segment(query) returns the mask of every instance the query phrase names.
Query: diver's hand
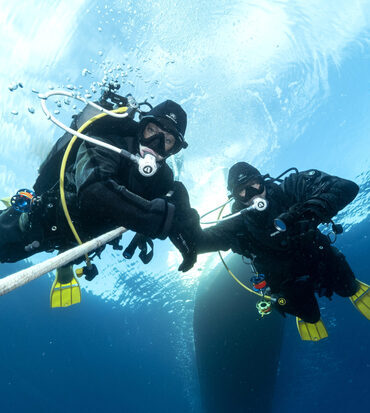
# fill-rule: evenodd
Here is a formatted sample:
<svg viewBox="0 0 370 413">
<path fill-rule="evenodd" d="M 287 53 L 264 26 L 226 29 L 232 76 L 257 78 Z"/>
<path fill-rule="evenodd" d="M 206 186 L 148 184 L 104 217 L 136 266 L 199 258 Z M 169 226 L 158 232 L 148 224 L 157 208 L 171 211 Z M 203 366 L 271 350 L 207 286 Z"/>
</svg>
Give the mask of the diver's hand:
<svg viewBox="0 0 370 413">
<path fill-rule="evenodd" d="M 180 252 L 183 258 L 182 262 L 178 268 L 178 270 L 182 272 L 186 272 L 192 268 L 196 262 L 197 258 L 197 255 L 194 243 L 186 234 L 179 232 L 173 234 L 169 237 L 171 241 Z"/>
<path fill-rule="evenodd" d="M 171 241 L 180 252 L 183 258 L 183 261 L 179 267 L 179 271 L 185 272 L 192 268 L 197 260 L 196 243 L 197 233 L 201 230 L 200 225 L 200 220 L 199 215 L 195 209 L 191 208 L 186 211 L 177 209 L 175 211 L 175 215 L 171 231 L 170 232 L 169 237 Z"/>
<path fill-rule="evenodd" d="M 295 204 L 287 211 L 278 216 L 274 221 L 274 225 L 278 231 L 272 235 L 278 234 L 279 232 L 286 233 L 287 239 L 292 248 L 304 249 L 312 245 L 316 237 L 318 225 L 322 222 L 322 218 L 312 209 L 305 206 L 305 204 Z"/>
<path fill-rule="evenodd" d="M 317 228 L 320 223 L 320 219 L 313 214 L 306 214 L 306 216 L 296 222 L 289 230 L 288 234 L 288 238 L 291 244 L 297 248 L 301 249 L 305 249 L 311 247 L 315 240 L 318 232 Z"/>
</svg>

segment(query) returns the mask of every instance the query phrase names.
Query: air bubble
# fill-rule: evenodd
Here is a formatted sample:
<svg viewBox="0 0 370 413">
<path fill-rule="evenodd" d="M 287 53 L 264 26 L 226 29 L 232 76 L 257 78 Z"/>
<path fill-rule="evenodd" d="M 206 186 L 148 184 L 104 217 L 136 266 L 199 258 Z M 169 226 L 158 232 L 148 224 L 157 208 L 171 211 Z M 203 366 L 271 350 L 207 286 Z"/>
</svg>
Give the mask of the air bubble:
<svg viewBox="0 0 370 413">
<path fill-rule="evenodd" d="M 18 88 L 18 84 L 14 83 L 12 85 L 11 83 L 8 87 L 9 90 L 12 91 L 16 90 Z"/>
</svg>

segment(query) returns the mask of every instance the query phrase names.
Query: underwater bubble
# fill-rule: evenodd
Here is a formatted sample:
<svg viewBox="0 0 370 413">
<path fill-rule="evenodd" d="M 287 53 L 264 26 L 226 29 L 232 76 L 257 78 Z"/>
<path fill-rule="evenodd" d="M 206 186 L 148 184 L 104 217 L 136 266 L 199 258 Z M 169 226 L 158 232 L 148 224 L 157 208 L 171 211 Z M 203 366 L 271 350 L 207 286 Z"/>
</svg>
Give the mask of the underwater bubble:
<svg viewBox="0 0 370 413">
<path fill-rule="evenodd" d="M 35 113 L 35 109 L 32 107 L 28 107 L 28 109 L 29 113 L 34 114 Z"/>
<path fill-rule="evenodd" d="M 72 108 L 72 109 L 76 109 L 77 107 L 77 105 L 73 105 Z"/>
<path fill-rule="evenodd" d="M 60 111 L 58 110 L 54 110 L 54 114 L 56 115 L 60 114 Z"/>
<path fill-rule="evenodd" d="M 65 98 L 64 101 L 64 102 L 66 105 L 70 105 L 70 99 L 69 98 Z"/>
<path fill-rule="evenodd" d="M 20 82 L 19 81 L 18 86 L 21 88 L 23 88 L 23 84 Z"/>
<path fill-rule="evenodd" d="M 16 90 L 18 88 L 18 84 L 14 83 L 12 85 L 11 83 L 8 87 L 9 90 L 12 91 Z"/>
<path fill-rule="evenodd" d="M 86 93 L 85 96 L 86 99 L 88 99 L 92 97 L 93 96 L 89 93 Z"/>
<path fill-rule="evenodd" d="M 99 26 L 97 30 L 100 32 L 102 32 L 102 28 L 100 27 Z"/>
<path fill-rule="evenodd" d="M 49 90 L 54 90 L 54 86 L 50 85 L 48 87 Z"/>
<path fill-rule="evenodd" d="M 67 84 L 69 85 L 66 85 L 66 89 L 67 88 L 70 90 L 74 90 L 75 86 L 71 84 Z"/>
<path fill-rule="evenodd" d="M 82 76 L 86 76 L 87 74 L 91 74 L 91 73 L 88 69 L 84 68 L 82 71 Z"/>
<path fill-rule="evenodd" d="M 98 51 L 98 55 L 101 56 L 103 55 L 103 51 Z"/>
<path fill-rule="evenodd" d="M 11 114 L 16 115 L 18 115 L 18 111 L 14 110 L 13 111 L 12 109 Z"/>
<path fill-rule="evenodd" d="M 33 88 L 32 87 L 32 92 L 38 94 L 39 92 L 39 91 Z"/>
</svg>

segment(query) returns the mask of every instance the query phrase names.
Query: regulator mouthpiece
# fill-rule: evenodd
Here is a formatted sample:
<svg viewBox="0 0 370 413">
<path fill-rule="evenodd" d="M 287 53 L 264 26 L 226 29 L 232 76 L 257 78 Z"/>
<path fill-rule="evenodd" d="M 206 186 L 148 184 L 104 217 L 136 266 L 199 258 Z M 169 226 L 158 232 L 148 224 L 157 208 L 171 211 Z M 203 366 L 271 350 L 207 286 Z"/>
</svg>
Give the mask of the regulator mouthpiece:
<svg viewBox="0 0 370 413">
<path fill-rule="evenodd" d="M 252 205 L 253 209 L 254 209 L 260 212 L 265 211 L 268 205 L 268 201 L 262 198 L 255 198 Z"/>
<path fill-rule="evenodd" d="M 147 153 L 146 153 L 144 157 L 139 159 L 138 163 L 138 167 L 140 174 L 146 177 L 148 177 L 153 176 L 156 172 L 158 168 L 155 156 L 151 154 Z"/>
</svg>

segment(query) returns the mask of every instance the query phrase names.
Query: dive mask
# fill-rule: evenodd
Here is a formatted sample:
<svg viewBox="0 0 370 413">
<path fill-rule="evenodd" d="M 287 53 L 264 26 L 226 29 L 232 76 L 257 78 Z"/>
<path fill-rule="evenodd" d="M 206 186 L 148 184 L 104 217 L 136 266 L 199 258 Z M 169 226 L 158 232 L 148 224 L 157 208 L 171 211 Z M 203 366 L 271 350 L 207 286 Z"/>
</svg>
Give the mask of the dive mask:
<svg viewBox="0 0 370 413">
<path fill-rule="evenodd" d="M 263 180 L 262 176 L 257 176 L 250 178 L 244 182 L 240 182 L 240 184 L 234 189 L 233 194 L 234 198 L 243 203 L 247 203 L 251 199 L 256 196 L 262 194 L 265 188 L 264 180 Z M 253 187 L 256 183 L 260 186 L 257 188 Z"/>
<path fill-rule="evenodd" d="M 154 134 L 148 138 L 144 138 L 144 132 L 146 125 L 142 129 L 139 133 L 139 141 L 141 145 L 147 147 L 151 149 L 159 155 L 164 158 L 166 158 L 179 152 L 181 149 L 186 147 L 187 145 L 182 135 L 177 131 L 172 128 L 167 127 L 167 126 L 164 122 L 160 122 L 154 119 L 150 119 L 150 122 L 154 124 L 160 128 L 164 131 L 172 135 L 175 139 L 173 146 L 166 151 L 165 146 L 166 141 L 166 137 L 164 133 L 160 132 Z"/>
</svg>

